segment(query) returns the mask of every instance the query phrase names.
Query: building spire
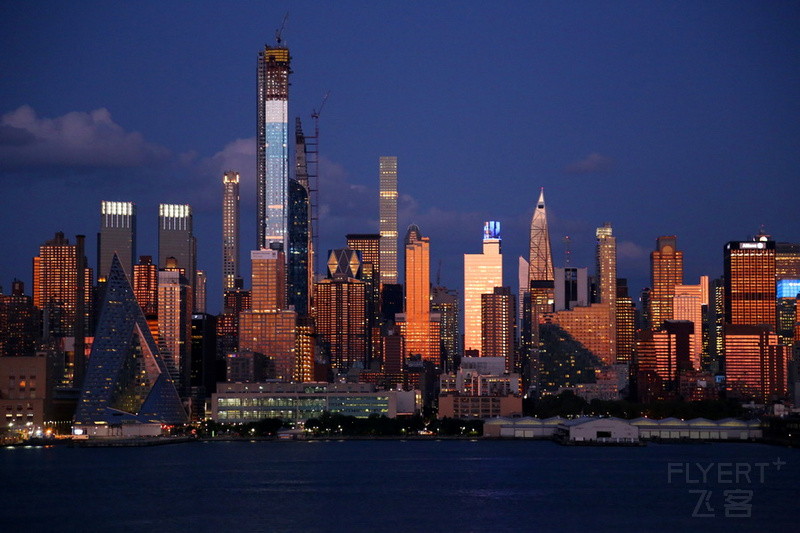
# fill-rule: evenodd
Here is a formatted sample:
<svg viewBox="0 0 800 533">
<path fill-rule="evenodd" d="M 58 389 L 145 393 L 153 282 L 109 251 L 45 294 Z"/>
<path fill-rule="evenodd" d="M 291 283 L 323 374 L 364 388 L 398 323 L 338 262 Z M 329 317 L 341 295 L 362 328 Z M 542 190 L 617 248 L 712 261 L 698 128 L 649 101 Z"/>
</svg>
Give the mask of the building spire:
<svg viewBox="0 0 800 533">
<path fill-rule="evenodd" d="M 552 281 L 554 277 L 552 256 L 549 233 L 548 229 L 544 196 L 544 188 L 542 187 L 535 211 L 532 219 L 530 237 L 529 262 L 529 272 L 528 281 Z"/>
</svg>

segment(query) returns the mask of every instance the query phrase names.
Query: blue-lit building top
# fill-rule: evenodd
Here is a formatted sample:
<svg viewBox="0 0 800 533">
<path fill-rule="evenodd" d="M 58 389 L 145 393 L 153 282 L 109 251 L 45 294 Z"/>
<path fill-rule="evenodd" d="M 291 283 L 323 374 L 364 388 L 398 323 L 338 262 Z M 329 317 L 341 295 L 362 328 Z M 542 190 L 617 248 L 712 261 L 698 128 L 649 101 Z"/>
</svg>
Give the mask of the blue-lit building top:
<svg viewBox="0 0 800 533">
<path fill-rule="evenodd" d="M 483 238 L 484 240 L 495 239 L 500 239 L 500 221 L 486 221 L 484 225 L 484 231 Z"/>
<path fill-rule="evenodd" d="M 778 280 L 777 285 L 777 298 L 796 298 L 800 292 L 800 279 L 784 279 L 782 280 Z"/>
</svg>

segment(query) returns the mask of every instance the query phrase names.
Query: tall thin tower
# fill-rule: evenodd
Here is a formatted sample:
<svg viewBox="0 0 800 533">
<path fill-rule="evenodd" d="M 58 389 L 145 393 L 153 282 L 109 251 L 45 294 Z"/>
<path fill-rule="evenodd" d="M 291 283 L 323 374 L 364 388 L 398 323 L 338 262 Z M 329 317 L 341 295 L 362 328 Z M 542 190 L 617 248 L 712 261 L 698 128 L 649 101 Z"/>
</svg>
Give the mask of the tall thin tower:
<svg viewBox="0 0 800 533">
<path fill-rule="evenodd" d="M 129 279 L 132 279 L 134 261 L 136 253 L 136 206 L 131 202 L 101 201 L 101 230 L 98 235 L 97 260 L 97 275 L 100 280 L 105 280 L 110 270 L 113 257 L 116 253 L 125 272 Z"/>
<path fill-rule="evenodd" d="M 276 47 L 266 45 L 258 55 L 257 113 L 257 249 L 269 248 L 271 243 L 279 243 L 285 250 L 287 242 L 288 181 L 289 177 L 288 146 L 288 94 L 290 67 L 289 47 L 283 46 L 279 37 Z"/>
<path fill-rule="evenodd" d="M 240 284 L 239 220 L 239 188 L 240 176 L 238 172 L 228 171 L 223 174 L 223 251 L 222 264 L 223 276 L 223 291 L 235 290 Z"/>
<path fill-rule="evenodd" d="M 397 268 L 397 240 L 398 236 L 397 227 L 397 157 L 380 157 L 380 202 L 379 206 L 380 228 L 380 249 L 381 281 L 385 284 L 397 284 L 398 275 Z"/>
<path fill-rule="evenodd" d="M 530 234 L 528 288 L 531 292 L 531 305 L 538 318 L 552 311 L 554 275 L 551 246 L 547 221 L 543 188 L 542 188 L 532 220 Z"/>
</svg>

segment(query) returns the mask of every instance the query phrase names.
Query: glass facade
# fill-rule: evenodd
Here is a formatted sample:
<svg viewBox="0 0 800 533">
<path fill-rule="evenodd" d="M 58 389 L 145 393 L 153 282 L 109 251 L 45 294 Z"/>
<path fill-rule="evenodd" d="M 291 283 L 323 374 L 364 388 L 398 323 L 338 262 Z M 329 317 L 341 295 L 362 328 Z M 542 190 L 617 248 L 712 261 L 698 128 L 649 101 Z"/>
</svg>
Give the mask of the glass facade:
<svg viewBox="0 0 800 533">
<path fill-rule="evenodd" d="M 135 298 L 130 284 L 118 260 L 114 259 L 110 271 L 105 295 L 84 383 L 75 416 L 75 425 L 114 424 L 134 422 L 157 422 L 175 424 L 186 422 L 187 417 L 166 365 L 149 330 L 144 316 Z"/>
<path fill-rule="evenodd" d="M 258 160 L 257 179 L 257 249 L 268 248 L 271 243 L 279 243 L 286 248 L 287 234 L 288 164 L 288 79 L 290 72 L 290 60 L 288 48 L 265 46 L 258 56 L 258 94 L 257 109 L 258 117 L 257 140 Z"/>
</svg>

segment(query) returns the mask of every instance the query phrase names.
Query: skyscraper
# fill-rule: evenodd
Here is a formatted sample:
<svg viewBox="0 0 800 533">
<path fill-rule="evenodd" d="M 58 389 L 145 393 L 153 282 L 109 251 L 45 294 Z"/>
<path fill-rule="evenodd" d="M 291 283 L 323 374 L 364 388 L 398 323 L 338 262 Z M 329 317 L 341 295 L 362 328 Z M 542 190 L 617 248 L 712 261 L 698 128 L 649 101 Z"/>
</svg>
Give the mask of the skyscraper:
<svg viewBox="0 0 800 533">
<path fill-rule="evenodd" d="M 361 253 L 362 263 L 362 272 L 361 279 L 366 283 L 369 344 L 370 348 L 369 359 L 371 361 L 379 358 L 382 350 L 382 345 L 380 337 L 381 313 L 381 299 L 380 234 L 348 234 L 346 238 L 348 247 Z"/>
<path fill-rule="evenodd" d="M 33 304 L 43 312 L 44 336 L 68 337 L 77 335 L 77 316 L 85 315 L 81 326 L 87 329 L 90 323 L 89 317 L 92 303 L 91 291 L 85 289 L 93 284 L 92 269 L 85 268 L 86 260 L 83 250 L 83 237 L 79 235 L 77 244 L 71 245 L 62 232 L 58 232 L 40 248 L 40 255 L 34 258 L 33 293 Z M 82 277 L 79 273 L 80 264 L 84 265 Z M 79 294 L 79 286 L 83 286 L 83 293 Z"/>
<path fill-rule="evenodd" d="M 483 250 L 481 254 L 464 254 L 464 350 L 475 350 L 480 351 L 482 345 L 481 334 L 482 330 L 481 299 L 481 294 L 492 294 L 495 287 L 503 287 L 503 274 L 501 248 L 500 225 L 497 221 L 485 222 L 483 237 Z"/>
<path fill-rule="evenodd" d="M 422 361 L 428 361 L 437 368 L 441 367 L 440 348 L 439 314 L 432 316 L 430 310 L 430 237 L 423 237 L 418 226 L 412 224 L 407 231 L 405 239 L 405 300 L 404 313 L 398 316 L 397 322 L 404 337 L 407 354 L 421 356 Z"/>
<path fill-rule="evenodd" d="M 398 236 L 397 225 L 397 201 L 398 197 L 397 186 L 397 157 L 380 157 L 380 200 L 379 204 L 380 230 L 381 239 L 380 245 L 382 284 L 396 284 L 398 279 L 397 262 L 397 240 Z"/>
<path fill-rule="evenodd" d="M 444 368 L 446 372 L 454 372 L 460 360 L 460 338 L 459 327 L 460 323 L 459 298 L 457 291 L 441 286 L 434 286 L 432 294 L 431 311 L 440 315 L 440 335 Z"/>
<path fill-rule="evenodd" d="M 708 276 L 701 276 L 699 285 L 676 285 L 673 302 L 673 312 L 674 320 L 689 321 L 695 325 L 690 338 L 691 342 L 690 351 L 692 365 L 695 370 L 705 367 L 708 361 L 703 349 L 704 330 L 707 333 L 707 325 L 704 319 L 709 303 L 709 281 Z"/>
<path fill-rule="evenodd" d="M 128 423 L 132 422 L 178 424 L 185 423 L 187 418 L 171 378 L 136 300 L 129 282 L 118 260 L 113 257 L 107 280 L 108 283 L 93 344 L 85 381 L 75 415 L 76 427 L 97 426 L 102 430 L 108 430 L 110 424 Z"/>
<path fill-rule="evenodd" d="M 652 329 L 656 330 L 660 329 L 664 321 L 673 319 L 673 302 L 675 286 L 683 284 L 683 252 L 677 249 L 676 236 L 659 236 L 656 242 L 656 249 L 651 254 L 650 324 Z"/>
<path fill-rule="evenodd" d="M 127 276 L 132 280 L 134 261 L 136 257 L 136 206 L 131 202 L 101 201 L 101 230 L 98 235 L 97 258 L 97 272 L 98 280 L 105 280 L 110 268 L 114 253 L 116 253 Z"/>
<path fill-rule="evenodd" d="M 158 336 L 157 341 L 161 355 L 173 381 L 182 397 L 188 393 L 190 374 L 191 330 L 191 321 L 193 296 L 191 286 L 181 269 L 176 266 L 171 257 L 166 264 L 166 268 L 158 271 Z"/>
<path fill-rule="evenodd" d="M 0 290 L 0 358 L 10 356 L 33 356 L 36 348 L 38 337 L 38 310 L 34 307 L 32 297 L 24 295 L 24 285 L 22 281 L 14 279 L 11 294 L 3 294 Z"/>
<path fill-rule="evenodd" d="M 553 288 L 554 272 L 543 188 L 542 187 L 531 224 L 529 250 L 529 268 L 528 285 L 526 289 L 531 291 L 531 299 L 532 305 L 537 312 L 536 316 L 541 317 L 545 314 L 552 311 Z"/>
<path fill-rule="evenodd" d="M 329 251 L 328 268 L 328 278 L 315 284 L 315 291 L 317 318 L 316 328 L 329 350 L 331 367 L 336 371 L 345 373 L 351 368 L 367 368 L 367 342 L 366 284 L 358 278 L 361 272 L 361 264 L 358 252 L 346 248 Z"/>
<path fill-rule="evenodd" d="M 310 291 L 311 244 L 309 208 L 310 208 L 308 191 L 299 180 L 289 179 L 289 233 L 287 282 L 288 302 L 299 315 L 305 315 L 309 313 L 311 296 Z"/>
<path fill-rule="evenodd" d="M 157 315 L 158 281 L 158 269 L 157 265 L 153 264 L 151 256 L 140 256 L 138 264 L 134 265 L 133 288 L 136 298 L 146 317 L 147 318 Z"/>
<path fill-rule="evenodd" d="M 787 372 L 788 348 L 780 343 L 780 338 L 773 330 L 773 326 L 768 324 L 756 325 L 728 324 L 724 328 L 726 386 L 729 392 L 729 397 L 739 398 L 743 401 L 753 400 L 757 403 L 767 403 L 785 397 L 787 390 Z"/>
<path fill-rule="evenodd" d="M 609 306 L 609 322 L 612 333 L 611 360 L 616 360 L 616 282 L 617 278 L 616 271 L 616 239 L 612 233 L 612 227 L 610 223 L 605 223 L 603 227 L 597 228 L 596 233 L 597 242 L 596 259 L 596 272 L 600 302 Z"/>
<path fill-rule="evenodd" d="M 188 281 L 194 295 L 196 279 L 196 240 L 193 234 L 193 221 L 192 210 L 189 205 L 159 204 L 159 211 L 158 248 L 159 252 L 158 259 L 159 268 L 165 268 L 167 264 L 167 259 L 171 257 L 177 261 L 177 268 L 182 269 L 185 277 Z"/>
<path fill-rule="evenodd" d="M 223 176 L 222 236 L 222 258 L 223 292 L 235 290 L 241 288 L 240 267 L 239 229 L 240 220 L 239 209 L 239 188 L 240 176 L 238 172 L 226 171 Z"/>
<path fill-rule="evenodd" d="M 273 47 L 267 45 L 259 52 L 257 74 L 257 236 L 256 249 L 269 248 L 271 243 L 279 243 L 285 251 L 288 237 L 288 183 L 289 177 L 288 154 L 288 94 L 290 67 L 289 49 L 278 42 L 277 46 Z"/>
<path fill-rule="evenodd" d="M 509 287 L 495 287 L 491 294 L 481 294 L 482 334 L 481 357 L 502 357 L 505 361 L 505 371 L 510 373 L 517 372 L 517 363 L 515 359 L 516 351 L 516 300 Z"/>
<path fill-rule="evenodd" d="M 239 313 L 239 352 L 250 351 L 265 355 L 270 361 L 269 377 L 285 382 L 290 382 L 296 379 L 297 366 L 296 355 L 296 337 L 297 315 L 294 311 L 287 310 L 285 302 L 286 286 L 286 263 L 284 251 L 271 249 L 251 251 L 252 271 L 252 309 Z"/>
<path fill-rule="evenodd" d="M 754 325 L 768 324 L 774 328 L 776 324 L 776 300 L 777 296 L 776 269 L 776 242 L 764 239 L 746 242 L 731 241 L 724 246 L 724 284 L 725 320 L 726 324 L 747 325 Z"/>
</svg>

